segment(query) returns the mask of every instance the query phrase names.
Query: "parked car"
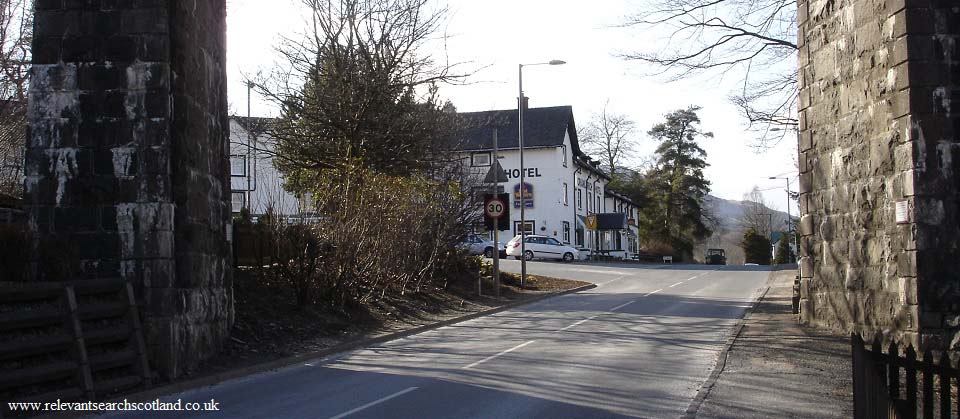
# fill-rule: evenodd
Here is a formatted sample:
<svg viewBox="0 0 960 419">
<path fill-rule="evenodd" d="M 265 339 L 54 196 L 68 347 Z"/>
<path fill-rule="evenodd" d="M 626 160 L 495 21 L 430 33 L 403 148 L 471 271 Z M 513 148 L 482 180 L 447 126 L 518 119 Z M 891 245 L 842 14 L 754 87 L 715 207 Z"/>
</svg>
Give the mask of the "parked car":
<svg viewBox="0 0 960 419">
<path fill-rule="evenodd" d="M 526 260 L 530 260 L 534 258 L 540 258 L 559 259 L 566 262 L 570 262 L 579 258 L 579 253 L 576 248 L 566 245 L 551 237 L 538 235 L 527 235 L 525 238 L 525 252 L 523 256 Z M 507 256 L 512 256 L 517 259 L 521 259 L 521 245 L 520 240 L 521 236 L 517 235 L 507 243 L 506 250 Z"/>
<path fill-rule="evenodd" d="M 724 249 L 716 248 L 708 249 L 705 255 L 705 263 L 708 265 L 726 265 L 726 260 L 725 253 Z"/>
<path fill-rule="evenodd" d="M 482 255 L 488 258 L 492 258 L 495 250 L 499 247 L 490 240 L 486 239 L 476 234 L 469 234 L 459 246 L 467 251 L 468 254 L 475 255 Z M 505 245 L 501 245 L 499 248 L 500 257 L 507 257 L 504 249 Z"/>
</svg>

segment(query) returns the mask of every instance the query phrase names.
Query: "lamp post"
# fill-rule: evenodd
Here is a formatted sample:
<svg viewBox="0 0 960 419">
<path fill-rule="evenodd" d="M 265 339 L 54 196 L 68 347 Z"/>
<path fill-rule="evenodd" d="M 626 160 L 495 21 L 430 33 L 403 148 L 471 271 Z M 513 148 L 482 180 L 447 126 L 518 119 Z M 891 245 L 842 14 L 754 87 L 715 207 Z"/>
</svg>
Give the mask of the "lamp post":
<svg viewBox="0 0 960 419">
<path fill-rule="evenodd" d="M 787 203 L 788 221 L 787 219 L 788 227 L 788 232 L 793 236 L 796 249 L 799 251 L 799 244 L 797 235 L 793 231 L 793 226 L 791 213 L 790 208 L 791 193 L 790 190 L 790 177 L 780 177 L 772 176 L 768 178 L 772 180 L 781 179 L 785 180 L 786 186 L 787 197 L 788 197 Z"/>
<path fill-rule="evenodd" d="M 526 252 L 525 247 L 526 223 L 525 212 L 526 200 L 525 179 L 523 130 L 524 93 L 523 91 L 522 72 L 524 66 L 547 65 L 562 65 L 567 62 L 560 60 L 550 60 L 552 61 L 529 64 L 518 64 L 518 83 L 519 87 L 518 106 L 518 142 L 520 165 L 520 183 L 519 187 L 520 195 L 520 208 L 521 222 L 520 226 L 521 246 L 521 268 L 520 289 L 524 288 L 526 272 Z"/>
</svg>

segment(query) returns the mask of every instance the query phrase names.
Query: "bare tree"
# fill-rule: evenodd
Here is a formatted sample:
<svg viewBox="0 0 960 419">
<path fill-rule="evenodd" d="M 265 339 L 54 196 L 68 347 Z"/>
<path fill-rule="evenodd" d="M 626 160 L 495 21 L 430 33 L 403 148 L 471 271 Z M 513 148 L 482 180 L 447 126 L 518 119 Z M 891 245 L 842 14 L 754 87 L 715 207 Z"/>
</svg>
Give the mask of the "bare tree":
<svg viewBox="0 0 960 419">
<path fill-rule="evenodd" d="M 19 197 L 22 191 L 22 179 L 23 171 L 22 162 L 25 145 L 25 137 L 28 73 L 30 67 L 33 0 L 0 0 L 0 194 Z"/>
<path fill-rule="evenodd" d="M 761 192 L 756 185 L 750 192 L 744 195 L 743 203 L 744 205 L 744 212 L 741 220 L 741 224 L 744 230 L 753 229 L 768 238 L 771 237 L 773 230 L 773 212 L 768 206 Z"/>
<path fill-rule="evenodd" d="M 740 79 L 741 88 L 730 94 L 730 99 L 740 110 L 752 130 L 758 133 L 756 147 L 772 146 L 796 127 L 797 82 L 797 51 L 796 36 L 797 8 L 795 0 L 648 0 L 644 10 L 628 18 L 622 26 L 666 31 L 668 38 L 659 43 L 662 47 L 654 51 L 637 51 L 620 54 L 623 58 L 651 64 L 655 69 L 654 73 L 675 80 L 697 75 L 730 76 Z"/>
<path fill-rule="evenodd" d="M 586 153 L 598 159 L 605 168 L 609 170 L 610 177 L 615 177 L 623 159 L 630 157 L 633 153 L 636 140 L 634 136 L 634 122 L 625 115 L 613 112 L 609 108 L 609 100 L 607 100 L 601 112 L 593 114 L 591 119 L 587 124 L 578 134 L 580 142 Z"/>
</svg>

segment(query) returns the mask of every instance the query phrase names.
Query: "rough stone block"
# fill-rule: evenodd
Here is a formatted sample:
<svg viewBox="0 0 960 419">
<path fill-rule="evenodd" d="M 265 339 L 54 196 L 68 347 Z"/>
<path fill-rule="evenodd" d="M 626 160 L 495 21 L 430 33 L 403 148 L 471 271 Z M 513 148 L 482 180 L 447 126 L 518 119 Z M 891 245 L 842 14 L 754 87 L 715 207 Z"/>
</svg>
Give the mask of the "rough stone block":
<svg viewBox="0 0 960 419">
<path fill-rule="evenodd" d="M 813 259 L 807 256 L 808 257 L 802 257 L 799 259 L 799 263 L 801 275 L 801 278 L 814 278 L 814 263 Z"/>
<path fill-rule="evenodd" d="M 814 234 L 814 217 L 808 214 L 802 216 L 800 220 L 799 227 L 799 231 L 802 236 L 808 236 Z"/>
<path fill-rule="evenodd" d="M 898 267 L 898 272 L 905 277 L 917 277 L 917 251 L 905 251 L 897 255 Z"/>
</svg>

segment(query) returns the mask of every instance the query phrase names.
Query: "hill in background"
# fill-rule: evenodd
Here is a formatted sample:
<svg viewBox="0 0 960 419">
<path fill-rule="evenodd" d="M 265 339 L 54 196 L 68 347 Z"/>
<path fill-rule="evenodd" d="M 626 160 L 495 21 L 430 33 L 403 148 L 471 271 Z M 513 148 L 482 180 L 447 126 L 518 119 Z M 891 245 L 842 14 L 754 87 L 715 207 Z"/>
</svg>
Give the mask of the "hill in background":
<svg viewBox="0 0 960 419">
<path fill-rule="evenodd" d="M 694 252 L 695 259 L 702 262 L 706 248 L 724 248 L 727 255 L 728 265 L 739 265 L 744 263 L 744 254 L 740 244 L 748 225 L 749 214 L 755 213 L 772 214 L 772 221 L 773 231 L 786 231 L 788 216 L 786 212 L 774 210 L 762 205 L 754 210 L 754 202 L 730 200 L 708 195 L 705 200 L 707 209 L 711 212 L 717 223 L 713 236 L 696 246 Z M 792 208 L 793 217 L 796 221 L 796 208 Z"/>
</svg>

